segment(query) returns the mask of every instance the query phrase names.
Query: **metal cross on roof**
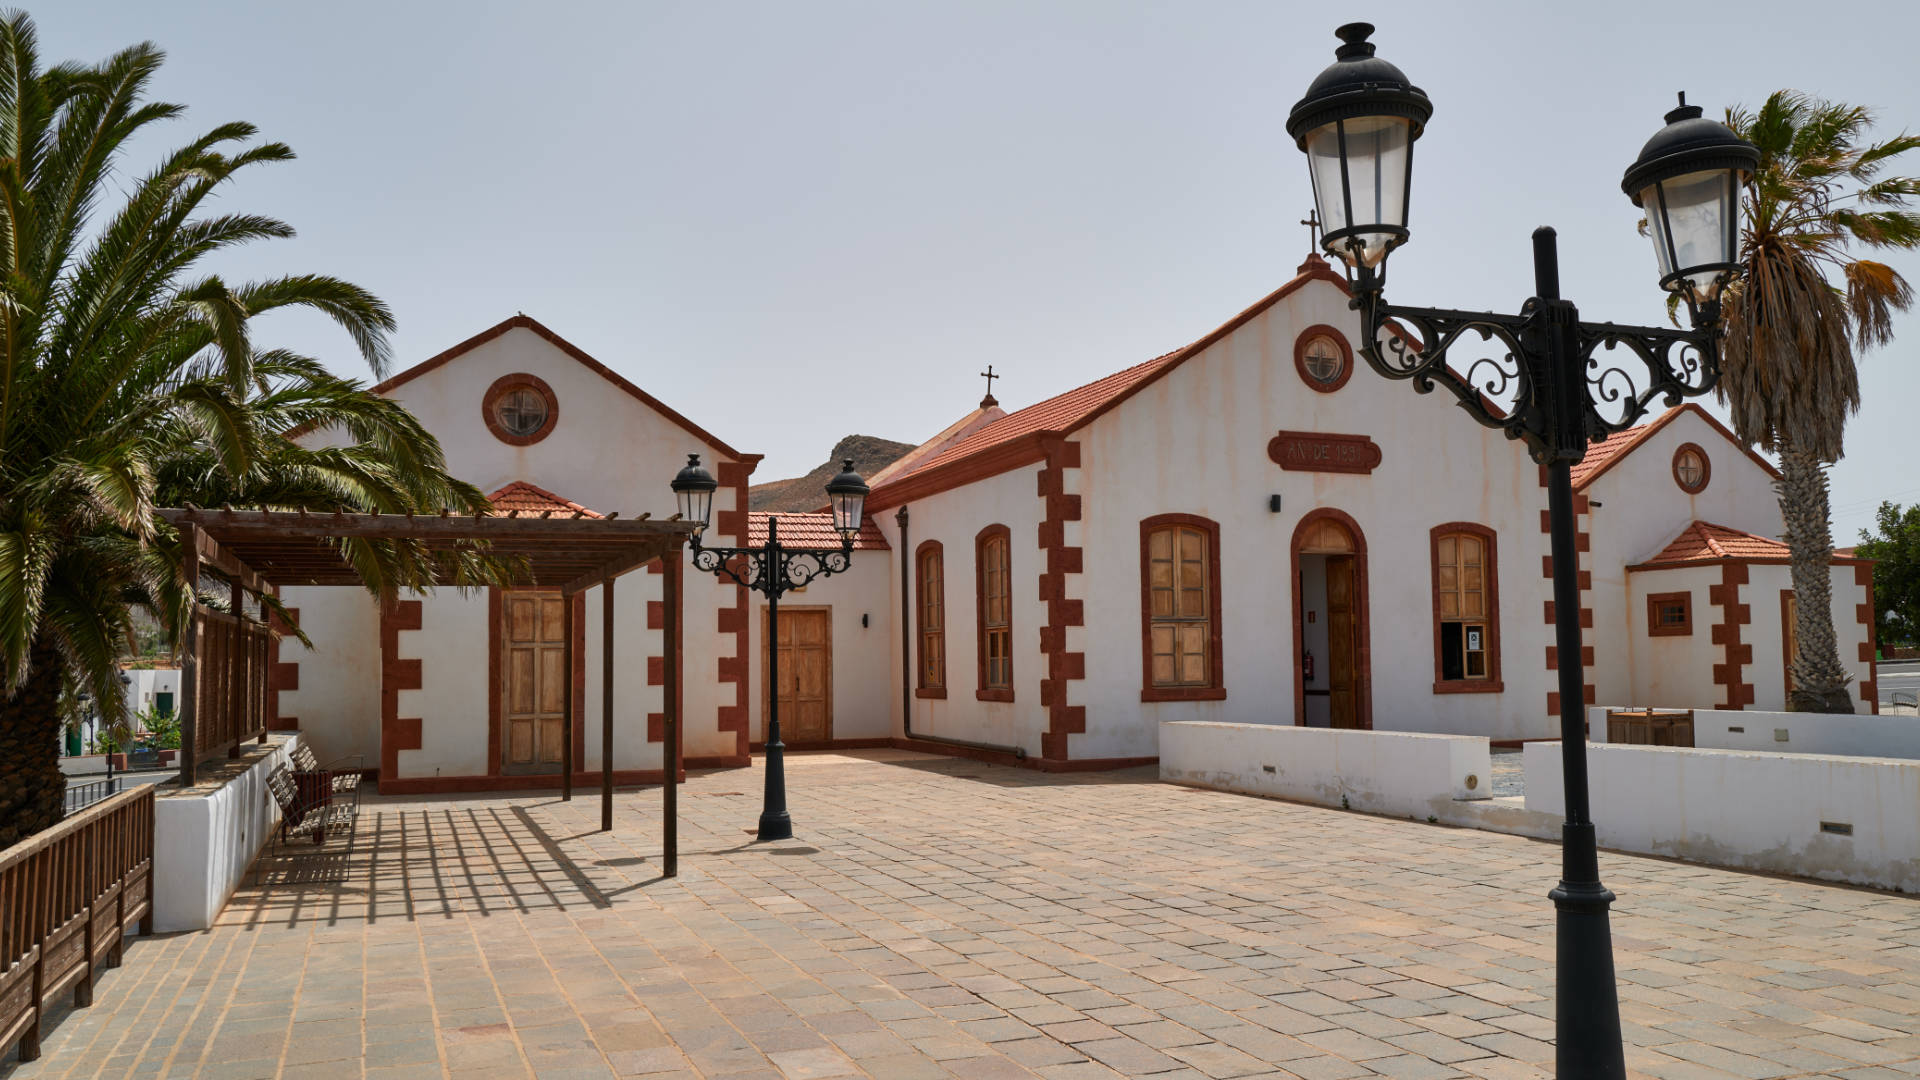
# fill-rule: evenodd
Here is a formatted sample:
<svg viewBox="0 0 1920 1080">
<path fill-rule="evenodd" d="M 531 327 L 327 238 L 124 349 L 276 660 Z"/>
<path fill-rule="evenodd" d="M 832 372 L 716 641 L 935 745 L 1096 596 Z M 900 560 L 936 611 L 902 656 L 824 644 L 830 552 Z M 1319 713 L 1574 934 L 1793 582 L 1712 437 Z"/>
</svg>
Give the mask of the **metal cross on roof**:
<svg viewBox="0 0 1920 1080">
<path fill-rule="evenodd" d="M 987 370 L 979 374 L 987 379 L 987 392 L 980 404 L 980 408 L 991 408 L 999 404 L 992 394 L 992 383 L 994 379 L 1005 377 L 994 374 L 993 367 L 990 363 Z"/>
<path fill-rule="evenodd" d="M 1318 252 L 1319 246 L 1318 234 L 1321 228 L 1321 224 L 1317 217 L 1317 209 L 1310 209 L 1309 217 L 1298 223 L 1309 227 L 1310 237 L 1310 252 Z"/>
</svg>

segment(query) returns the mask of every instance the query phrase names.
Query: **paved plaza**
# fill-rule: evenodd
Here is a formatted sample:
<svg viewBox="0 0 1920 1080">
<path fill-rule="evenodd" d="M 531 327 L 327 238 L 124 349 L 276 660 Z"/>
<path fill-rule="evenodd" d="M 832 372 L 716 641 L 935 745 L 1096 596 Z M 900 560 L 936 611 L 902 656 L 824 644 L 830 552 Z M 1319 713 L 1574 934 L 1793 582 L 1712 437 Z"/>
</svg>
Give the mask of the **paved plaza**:
<svg viewBox="0 0 1920 1080">
<path fill-rule="evenodd" d="M 620 792 L 615 832 L 598 833 L 597 791 L 566 805 L 550 794 L 367 799 L 355 836 L 266 858 L 212 931 L 139 939 L 100 981 L 95 1006 L 59 1018 L 37 1063 L 0 1065 L 0 1077 L 424 1077 L 991 1078 L 1532 1077 L 1551 1073 L 1553 844 L 1159 784 L 1151 770 L 1060 776 L 892 751 L 790 758 L 796 840 L 754 845 L 760 770 L 697 774 L 682 790 L 680 877 L 659 879 L 659 789 Z M 1906 896 L 1603 854 L 1603 876 L 1620 897 L 1613 924 L 1630 1069 L 1670 1080 L 1820 1076 L 1863 1079 L 1920 1076 L 1920 903 Z"/>
</svg>

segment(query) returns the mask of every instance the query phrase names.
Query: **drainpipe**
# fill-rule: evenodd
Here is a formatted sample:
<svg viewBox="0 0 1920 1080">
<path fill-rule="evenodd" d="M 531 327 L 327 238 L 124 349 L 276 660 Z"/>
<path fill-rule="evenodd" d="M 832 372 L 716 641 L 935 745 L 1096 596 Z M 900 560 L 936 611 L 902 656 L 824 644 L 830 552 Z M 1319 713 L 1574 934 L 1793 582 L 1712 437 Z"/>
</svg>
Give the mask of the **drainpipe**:
<svg viewBox="0 0 1920 1080">
<path fill-rule="evenodd" d="M 907 506 L 903 504 L 895 516 L 899 527 L 901 616 L 903 730 L 906 739 L 989 751 L 1011 755 L 1018 760 L 1024 760 L 1027 755 L 1023 747 L 980 742 L 925 734 L 915 735 L 911 726 L 914 669 L 912 661 L 912 646 L 913 625 L 911 615 L 909 562 L 913 558 L 908 536 L 909 515 Z"/>
</svg>

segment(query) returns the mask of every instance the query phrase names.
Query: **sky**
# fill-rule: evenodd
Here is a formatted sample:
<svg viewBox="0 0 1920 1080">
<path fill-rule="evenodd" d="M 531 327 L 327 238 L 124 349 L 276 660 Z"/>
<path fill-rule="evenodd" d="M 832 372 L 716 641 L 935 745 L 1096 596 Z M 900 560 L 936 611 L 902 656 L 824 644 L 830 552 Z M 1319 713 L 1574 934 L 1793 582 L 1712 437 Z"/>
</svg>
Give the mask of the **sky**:
<svg viewBox="0 0 1920 1080">
<path fill-rule="evenodd" d="M 65 0 L 35 8 L 43 60 L 97 60 L 142 39 L 168 50 L 154 93 L 190 109 L 131 151 L 129 173 L 216 123 L 241 118 L 295 149 L 300 160 L 244 172 L 220 207 L 275 215 L 300 235 L 226 254 L 209 267 L 235 281 L 301 271 L 335 274 L 372 289 L 397 311 L 396 371 L 520 312 L 531 315 L 739 449 L 766 454 L 755 481 L 802 474 L 851 432 L 919 443 L 976 405 L 991 363 L 1001 404 L 1016 409 L 1197 339 L 1288 279 L 1307 251 L 1308 171 L 1283 128 L 1288 109 L 1332 57 L 1336 23 L 1371 20 L 1380 52 L 1429 93 L 1436 109 L 1416 159 L 1410 242 L 1392 257 L 1390 303 L 1515 312 L 1531 291 L 1530 230 L 1549 223 L 1559 231 L 1563 291 L 1590 321 L 1664 322 L 1653 254 L 1618 180 L 1681 90 L 1712 114 L 1786 86 L 1876 109 L 1880 136 L 1920 127 L 1911 49 L 1920 13 L 1911 0 L 1864 0 L 1841 9 L 1762 1 L 1724 7 L 1546 3 L 1045 2 L 429 3 Z M 1920 312 L 1898 320 L 1894 345 L 1861 357 L 1864 403 L 1832 475 L 1836 543 L 1852 544 L 1880 501 L 1920 502 L 1912 408 L 1920 399 Z M 263 316 L 255 340 L 315 354 L 344 375 L 370 375 L 344 335 L 316 315 Z M 1920 252 L 1886 259 L 1920 282 Z"/>
</svg>

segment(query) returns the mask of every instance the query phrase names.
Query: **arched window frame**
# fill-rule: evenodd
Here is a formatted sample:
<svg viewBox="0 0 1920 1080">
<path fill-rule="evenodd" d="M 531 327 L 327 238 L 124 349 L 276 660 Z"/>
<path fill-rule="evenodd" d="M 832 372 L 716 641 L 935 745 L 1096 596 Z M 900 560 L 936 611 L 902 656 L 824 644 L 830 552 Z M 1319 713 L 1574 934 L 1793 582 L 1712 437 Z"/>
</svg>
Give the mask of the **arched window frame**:
<svg viewBox="0 0 1920 1080">
<path fill-rule="evenodd" d="M 948 674 L 946 640 L 947 614 L 943 544 L 936 540 L 928 540 L 919 545 L 915 553 L 916 697 L 942 699 L 947 697 Z M 928 603 L 929 598 L 936 602 L 939 619 L 938 626 L 930 626 Z M 928 674 L 930 657 L 937 659 L 940 676 L 937 681 L 929 681 Z M 929 562 L 937 568 L 933 589 L 928 586 L 928 572 Z"/>
<path fill-rule="evenodd" d="M 1499 604 L 1497 535 L 1493 529 L 1474 522 L 1450 522 L 1433 527 L 1430 533 L 1432 632 L 1434 659 L 1433 693 L 1501 693 L 1504 689 L 1501 672 L 1500 608 Z M 1443 654 L 1440 573 L 1440 548 L 1442 538 L 1452 535 L 1469 535 L 1481 541 L 1485 551 L 1486 634 L 1487 671 L 1483 677 L 1450 679 L 1445 676 Z"/>
<path fill-rule="evenodd" d="M 1144 702 L 1206 701 L 1224 700 L 1223 630 L 1221 611 L 1220 526 L 1210 519 L 1192 514 L 1170 513 L 1145 518 L 1140 523 L 1140 541 L 1142 684 L 1140 700 Z M 1208 682 L 1203 685 L 1158 686 L 1154 684 L 1152 633 L 1155 620 L 1152 607 L 1151 540 L 1154 532 L 1177 528 L 1191 528 L 1205 536 L 1207 559 Z"/>
<path fill-rule="evenodd" d="M 1001 523 L 983 528 L 975 537 L 976 633 L 977 701 L 1014 702 L 1013 597 L 1012 541 L 1010 529 Z M 1005 577 L 1006 585 L 1005 625 L 990 627 L 988 623 L 988 571 L 986 559 L 989 545 L 998 539 L 1006 555 Z M 1006 668 L 1004 685 L 989 685 L 989 635 L 1001 635 L 1005 638 Z"/>
</svg>

